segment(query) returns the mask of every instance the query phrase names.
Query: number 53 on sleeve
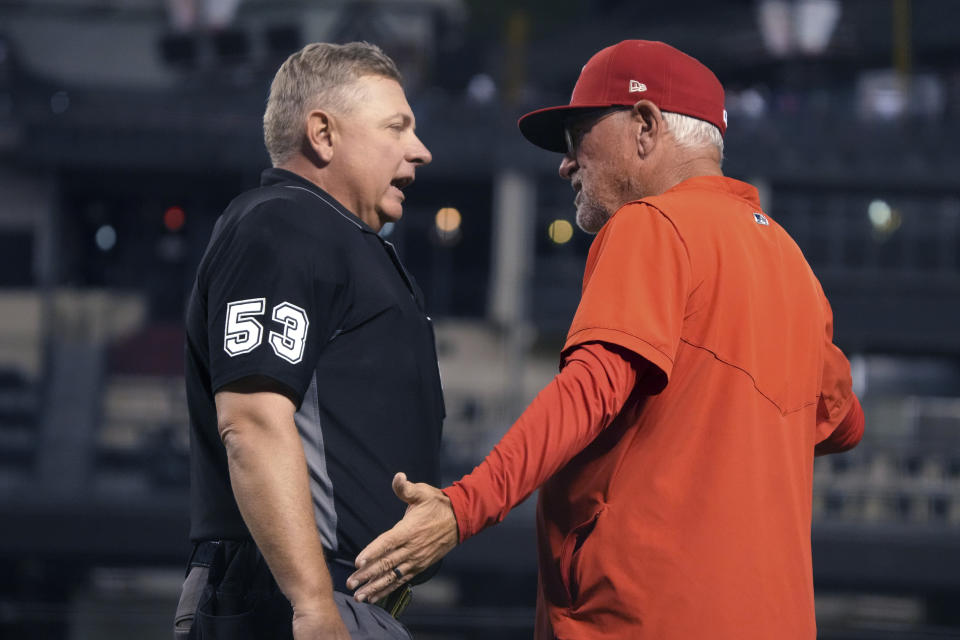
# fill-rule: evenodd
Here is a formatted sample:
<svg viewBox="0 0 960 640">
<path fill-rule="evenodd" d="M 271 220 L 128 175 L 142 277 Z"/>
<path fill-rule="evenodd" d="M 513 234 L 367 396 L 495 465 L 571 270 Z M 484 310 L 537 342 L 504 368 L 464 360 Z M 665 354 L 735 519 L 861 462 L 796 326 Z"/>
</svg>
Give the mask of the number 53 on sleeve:
<svg viewBox="0 0 960 640">
<path fill-rule="evenodd" d="M 227 303 L 224 338 L 224 349 L 227 354 L 233 357 L 254 351 L 262 344 L 264 327 L 256 318 L 264 314 L 266 307 L 266 298 L 254 298 Z M 303 309 L 289 302 L 282 302 L 273 308 L 272 319 L 283 327 L 281 332 L 269 331 L 268 342 L 277 356 L 293 364 L 299 363 L 303 357 L 309 324 L 307 316 Z"/>
</svg>

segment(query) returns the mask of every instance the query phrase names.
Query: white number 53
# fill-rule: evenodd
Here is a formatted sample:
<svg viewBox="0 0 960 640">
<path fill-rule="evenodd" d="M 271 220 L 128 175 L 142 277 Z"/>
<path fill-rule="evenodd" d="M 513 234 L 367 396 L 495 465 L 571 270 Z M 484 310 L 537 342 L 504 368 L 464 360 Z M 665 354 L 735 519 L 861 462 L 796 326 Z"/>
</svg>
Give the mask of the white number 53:
<svg viewBox="0 0 960 640">
<path fill-rule="evenodd" d="M 263 325 L 255 318 L 264 314 L 266 306 L 265 298 L 255 298 L 227 303 L 224 339 L 224 351 L 232 357 L 251 352 L 261 345 L 263 337 Z M 277 356 L 294 364 L 299 363 L 303 357 L 309 324 L 307 316 L 303 309 L 288 302 L 282 302 L 273 308 L 272 319 L 283 326 L 282 332 L 270 331 L 268 342 Z"/>
</svg>

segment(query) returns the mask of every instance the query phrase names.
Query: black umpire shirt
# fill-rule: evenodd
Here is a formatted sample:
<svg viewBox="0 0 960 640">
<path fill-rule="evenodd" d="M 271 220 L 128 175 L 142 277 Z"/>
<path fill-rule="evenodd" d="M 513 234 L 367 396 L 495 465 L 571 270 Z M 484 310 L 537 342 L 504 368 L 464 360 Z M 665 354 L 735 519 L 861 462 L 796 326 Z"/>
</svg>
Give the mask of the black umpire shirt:
<svg viewBox="0 0 960 640">
<path fill-rule="evenodd" d="M 187 310 L 186 382 L 191 434 L 191 540 L 250 538 L 232 493 L 225 450 L 218 434 L 214 394 L 227 384 L 249 376 L 266 376 L 288 388 L 297 405 L 295 420 L 306 455 L 316 522 L 325 549 L 350 562 L 371 540 L 403 517 L 405 506 L 391 491 L 392 476 L 404 470 L 412 480 L 439 485 L 438 456 L 444 410 L 431 321 L 425 314 L 421 292 L 402 266 L 393 247 L 315 184 L 283 169 L 269 169 L 262 174 L 261 187 L 237 196 L 217 222 L 200 265 Z"/>
</svg>

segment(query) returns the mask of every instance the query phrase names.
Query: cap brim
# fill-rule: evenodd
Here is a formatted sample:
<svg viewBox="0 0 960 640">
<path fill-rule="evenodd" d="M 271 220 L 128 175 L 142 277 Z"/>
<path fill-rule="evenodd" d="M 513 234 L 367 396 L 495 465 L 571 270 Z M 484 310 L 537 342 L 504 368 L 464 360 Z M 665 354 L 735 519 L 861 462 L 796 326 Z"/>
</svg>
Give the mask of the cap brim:
<svg viewBox="0 0 960 640">
<path fill-rule="evenodd" d="M 561 153 L 566 153 L 567 149 L 564 131 L 565 124 L 570 117 L 581 113 L 611 106 L 610 103 L 571 106 L 567 105 L 539 109 L 526 114 L 518 120 L 518 126 L 523 136 L 533 144 L 546 150 Z"/>
</svg>

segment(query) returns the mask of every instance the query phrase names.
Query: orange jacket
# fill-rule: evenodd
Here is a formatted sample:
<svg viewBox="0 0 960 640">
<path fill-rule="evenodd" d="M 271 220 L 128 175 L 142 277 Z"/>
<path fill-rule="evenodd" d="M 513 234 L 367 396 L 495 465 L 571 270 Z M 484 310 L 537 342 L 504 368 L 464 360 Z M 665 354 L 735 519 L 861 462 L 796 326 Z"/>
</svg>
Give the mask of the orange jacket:
<svg viewBox="0 0 960 640">
<path fill-rule="evenodd" d="M 498 520 L 542 483 L 538 508 L 539 580 L 537 638 L 672 638 L 815 638 L 810 541 L 813 454 L 852 448 L 862 435 L 862 414 L 852 391 L 848 361 L 832 342 L 832 313 L 819 284 L 794 242 L 760 207 L 754 187 L 721 176 L 689 179 L 663 194 L 624 206 L 607 222 L 592 245 L 585 272 L 582 298 L 563 350 L 563 369 L 477 469 L 448 489 L 463 540 Z"/>
</svg>

